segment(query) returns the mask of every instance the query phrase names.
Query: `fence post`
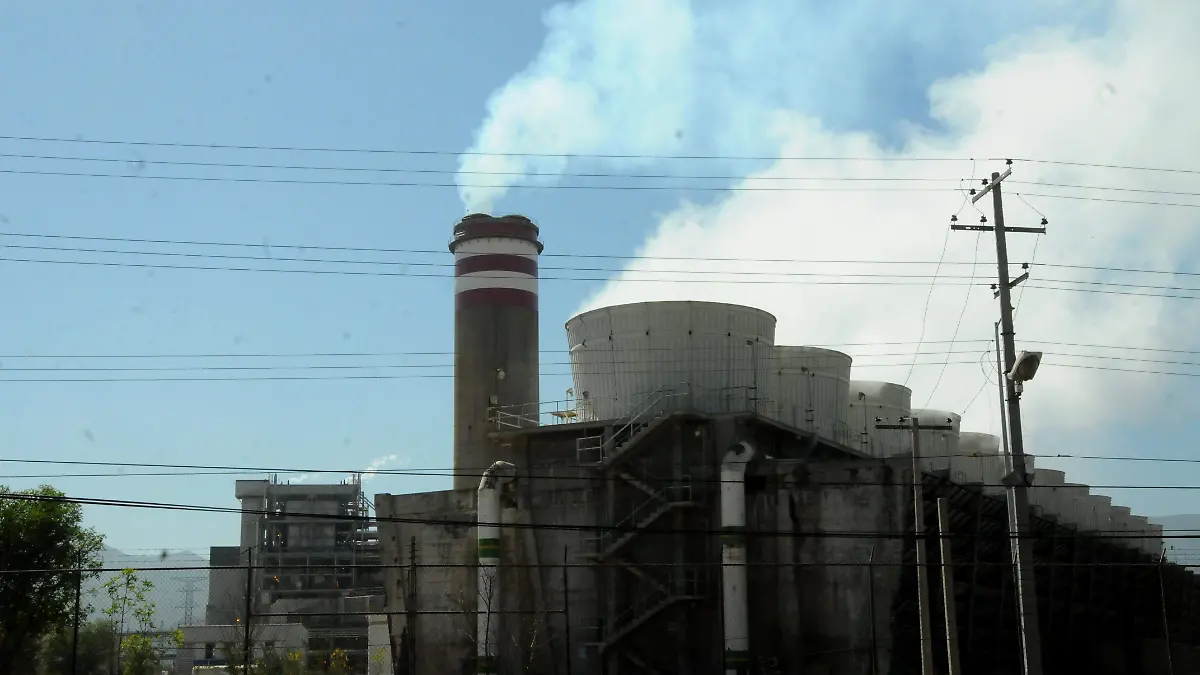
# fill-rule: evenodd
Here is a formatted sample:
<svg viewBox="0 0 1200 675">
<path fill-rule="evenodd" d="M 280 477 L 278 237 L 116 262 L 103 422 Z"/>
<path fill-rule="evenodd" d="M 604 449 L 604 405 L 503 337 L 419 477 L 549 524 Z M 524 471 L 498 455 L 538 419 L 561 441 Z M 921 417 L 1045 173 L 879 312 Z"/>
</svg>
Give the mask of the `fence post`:
<svg viewBox="0 0 1200 675">
<path fill-rule="evenodd" d="M 868 563 L 868 573 L 871 631 L 871 671 L 872 675 L 878 675 L 878 652 L 876 615 L 875 586 L 875 556 L 876 548 L 873 543 L 870 548 Z"/>
<path fill-rule="evenodd" d="M 72 647 L 71 660 L 71 675 L 78 675 L 78 648 L 81 612 L 82 563 L 82 556 L 80 562 L 76 570 L 75 605 L 74 609 Z"/>
<path fill-rule="evenodd" d="M 243 675 L 249 675 L 249 670 L 251 659 L 251 622 L 253 587 L 253 547 L 247 549 L 246 584 L 246 592 L 244 626 Z"/>
<path fill-rule="evenodd" d="M 566 665 L 566 675 L 572 675 L 571 626 L 569 594 L 568 559 L 568 548 L 564 546 L 562 575 L 563 587 L 563 602 L 565 653 Z"/>
<path fill-rule="evenodd" d="M 1160 590 L 1162 620 L 1166 650 L 1167 669 L 1168 675 L 1174 675 L 1173 660 L 1173 651 L 1171 641 L 1171 633 L 1168 619 L 1167 602 L 1167 597 L 1165 592 L 1164 573 L 1164 567 L 1166 563 L 1166 552 L 1165 547 L 1160 553 L 1160 557 L 1158 565 L 1158 578 Z"/>
</svg>

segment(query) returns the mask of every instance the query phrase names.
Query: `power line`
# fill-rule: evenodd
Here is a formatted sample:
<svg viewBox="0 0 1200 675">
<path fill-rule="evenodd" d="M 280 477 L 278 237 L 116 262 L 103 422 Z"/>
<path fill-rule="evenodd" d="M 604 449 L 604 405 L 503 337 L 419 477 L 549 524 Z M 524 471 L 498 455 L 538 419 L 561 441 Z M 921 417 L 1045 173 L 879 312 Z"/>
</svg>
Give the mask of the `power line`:
<svg viewBox="0 0 1200 675">
<path fill-rule="evenodd" d="M 89 506 L 100 506 L 168 511 L 247 515 L 271 515 L 267 510 L 160 502 L 11 493 L 0 493 L 0 500 L 61 503 Z M 486 523 L 500 528 L 586 532 L 625 532 L 636 531 L 646 534 L 721 534 L 721 529 L 712 527 L 654 528 L 641 528 L 635 524 L 611 526 L 584 524 L 505 522 Z M 445 526 L 479 525 L 477 519 L 460 519 L 390 516 L 369 517 L 335 514 L 292 512 L 291 516 L 334 521 L 355 522 L 363 521 Z M 881 530 L 845 531 L 802 531 L 754 530 L 747 535 L 793 537 L 801 534 L 808 537 L 847 538 L 903 539 L 911 536 L 910 532 Z M 1177 534 L 1165 529 L 1162 535 L 1152 535 L 1135 531 L 1110 531 L 1092 534 L 1095 539 L 1133 539 L 1137 538 L 1172 539 L 1200 539 L 1200 533 L 1194 530 L 1183 530 L 1192 534 Z M 1066 539 L 1078 536 L 1073 532 L 1064 535 L 1038 534 L 1024 535 L 1031 539 Z M 968 538 L 978 536 L 973 533 L 947 533 L 947 537 Z"/>
<path fill-rule="evenodd" d="M 192 376 L 170 377 L 155 376 L 145 377 L 94 377 L 90 378 L 72 377 L 54 378 L 40 377 L 18 378 L 0 378 L 0 382 L 15 383 L 65 383 L 70 384 L 87 383 L 216 382 L 291 381 L 350 381 L 355 380 L 374 381 L 417 379 L 449 379 L 454 377 L 453 373 L 437 374 L 420 373 L 391 375 L 377 374 L 302 375 L 263 375 L 228 377 L 196 377 Z M 1087 369 L 1097 371 L 1165 376 L 1200 377 L 1200 372 L 1185 372 L 1113 367 L 1079 364 L 1057 363 L 1045 363 L 1057 368 Z M 860 364 L 870 367 L 912 367 L 911 362 L 899 363 L 886 363 Z M 563 372 L 542 372 L 543 377 L 572 377 L 577 373 L 567 371 Z M 977 363 L 976 359 L 957 361 L 948 361 L 948 365 L 968 365 Z M 915 364 L 919 366 L 945 366 L 947 362 L 938 361 Z"/>
<path fill-rule="evenodd" d="M 1013 158 L 1013 161 L 1030 163 L 1069 166 L 1140 171 L 1191 174 L 1200 174 L 1200 170 L 1194 169 L 1170 168 L 1129 165 L 1077 162 L 1073 161 L 1051 160 L 1028 158 Z"/>
<path fill-rule="evenodd" d="M 447 356 L 454 355 L 454 351 L 406 351 L 402 352 L 270 352 L 248 353 L 173 353 L 125 354 L 0 354 L 0 359 L 174 359 L 207 358 L 293 358 L 316 357 L 384 357 Z M 1189 350 L 1140 346 L 1048 341 L 1032 339 L 1022 341 L 1027 344 L 1115 350 L 1200 355 L 1200 350 Z M 828 347 L 863 347 L 894 346 L 916 344 L 916 341 L 883 341 L 879 342 L 815 342 L 813 346 Z M 994 341 L 989 338 L 945 340 L 924 340 L 925 345 L 957 343 L 990 343 Z M 873 354 L 860 354 L 859 357 L 874 356 L 908 356 L 913 352 L 888 352 Z M 638 352 L 677 351 L 674 347 L 651 347 L 639 347 Z M 542 354 L 568 355 L 569 349 L 546 349 L 538 352 Z M 946 352 L 940 351 L 921 352 L 927 354 L 942 354 Z M 967 350 L 961 353 L 969 353 L 974 350 Z M 692 348 L 702 350 L 709 348 Z"/>
<path fill-rule="evenodd" d="M 799 161 L 967 162 L 975 160 L 969 157 L 929 156 L 901 157 L 892 156 L 874 157 L 790 156 L 766 155 L 701 155 L 558 153 L 514 152 L 488 152 L 468 150 L 402 149 L 381 148 L 231 144 L 173 142 L 119 139 L 89 139 L 74 137 L 0 135 L 0 140 L 91 145 L 238 150 L 328 153 L 402 155 L 529 157 L 623 159 L 702 160 Z M 990 157 L 981 159 L 988 161 L 1004 161 L 1010 158 L 1015 162 L 1111 169 L 1194 174 L 1200 174 L 1200 170 L 1191 169 L 1112 164 L 1033 158 Z"/>
<path fill-rule="evenodd" d="M 0 354 L 0 359 L 117 359 L 252 358 L 346 357 L 453 356 L 454 351 L 408 351 L 406 352 L 336 352 L 246 353 L 165 353 L 143 354 Z M 911 341 L 886 341 L 882 342 L 822 343 L 814 346 L 833 347 L 870 346 L 889 346 L 915 344 Z M 568 349 L 542 349 L 538 354 L 552 354 L 561 355 L 570 354 Z M 1101 347 L 1115 349 L 1143 349 L 1153 351 L 1172 351 L 1115 346 L 1093 345 L 1073 345 L 1071 346 Z M 675 347 L 643 347 L 638 351 L 676 351 Z M 991 340 L 982 338 L 974 340 L 957 340 L 959 344 L 969 342 L 983 343 Z M 926 340 L 924 344 L 946 344 L 949 340 L 934 341 Z M 872 355 L 906 355 L 910 352 Z M 1037 342 L 1037 344 L 1056 344 L 1045 342 Z M 1192 352 L 1182 352 L 1200 354 L 1199 350 Z M 717 346 L 710 349 L 722 349 Z M 705 350 L 710 348 L 692 348 Z M 939 354 L 943 352 L 928 352 Z"/>
<path fill-rule="evenodd" d="M 575 178 L 610 178 L 651 180 L 664 179 L 697 180 L 807 181 L 953 182 L 961 180 L 953 177 L 894 177 L 820 176 L 752 176 L 729 174 L 721 175 L 657 174 L 610 172 L 552 172 L 486 171 L 451 169 L 356 166 L 325 166 L 286 164 L 252 164 L 248 163 L 137 159 L 104 157 L 93 157 L 0 153 L 2 158 L 90 162 L 147 165 L 284 170 L 401 173 L 444 175 Z"/>
<path fill-rule="evenodd" d="M 101 145 L 236 150 L 361 154 L 459 156 L 579 158 L 616 159 L 705 160 L 788 161 L 824 161 L 953 162 L 969 161 L 969 158 L 939 157 L 848 157 L 814 156 L 809 157 L 768 155 L 751 156 L 723 155 L 676 155 L 620 154 L 545 153 L 527 152 L 487 152 L 466 150 L 396 149 L 305 146 L 240 145 L 232 144 L 172 142 L 159 142 L 138 140 L 91 139 L 43 136 L 0 135 L 0 140 Z"/>
<path fill-rule="evenodd" d="M 105 173 L 12 169 L 0 169 L 0 173 L 14 175 L 180 181 L 220 183 L 276 184 L 354 186 L 451 188 L 456 189 L 467 187 L 479 188 L 577 190 L 656 191 L 669 190 L 715 192 L 940 192 L 945 188 L 915 188 L 863 187 L 845 188 L 816 187 L 722 186 L 666 185 L 628 185 L 554 184 L 543 185 L 529 184 L 504 184 L 444 183 L 401 181 L 377 181 L 217 176 L 178 176 L 137 173 Z"/>
<path fill-rule="evenodd" d="M 954 346 L 954 342 L 962 326 L 963 320 L 968 307 L 971 295 L 972 287 L 968 286 L 960 312 L 951 338 L 950 349 L 947 353 L 947 358 L 922 408 L 927 407 L 932 400 L 940 384 L 943 380 L 946 369 L 949 364 L 949 356 Z M 975 247 L 975 261 L 978 262 L 979 248 L 982 233 L 978 233 Z M 971 277 L 973 282 L 976 273 L 976 267 L 973 265 Z"/>
<path fill-rule="evenodd" d="M 659 185 L 648 185 L 534 184 L 506 184 L 442 183 L 403 181 L 368 181 L 237 177 L 225 176 L 178 176 L 137 173 L 109 173 L 0 169 L 0 173 L 14 175 L 155 180 L 184 182 L 309 185 L 356 186 L 430 188 L 488 188 L 547 190 L 675 191 L 726 192 L 941 192 L 950 188 L 919 188 L 859 187 L 843 188 L 821 187 L 781 187 L 737 185 L 731 186 Z M 1024 192 L 1025 196 L 1045 198 L 1193 208 L 1200 208 L 1200 204 L 1139 200 L 1114 199 L 1090 196 L 1036 193 Z"/>
<path fill-rule="evenodd" d="M 96 253 L 110 255 L 154 256 L 230 260 L 248 260 L 262 262 L 296 262 L 347 265 L 399 266 L 445 268 L 454 269 L 455 263 L 397 260 L 367 260 L 289 257 L 274 255 L 250 255 L 160 251 L 138 251 L 76 247 L 24 245 L 18 244 L 0 244 L 0 248 L 57 252 L 84 253 Z M 663 269 L 631 270 L 626 268 L 602 267 L 561 267 L 539 265 L 539 271 L 549 270 L 554 271 L 627 273 L 733 275 L 742 276 L 821 276 L 880 277 L 926 279 L 932 275 L 885 273 L 764 271 L 760 270 L 697 270 Z M 961 279 L 974 279 L 966 276 L 950 276 L 942 278 Z M 880 265 L 891 264 L 880 260 Z"/>
<path fill-rule="evenodd" d="M 389 363 L 369 364 L 310 364 L 256 365 L 106 366 L 26 367 L 22 366 L 7 366 L 0 368 L 0 372 L 107 372 L 242 371 L 337 370 L 454 368 L 454 363 L 395 364 Z M 594 365 L 596 370 L 590 370 L 588 362 L 554 361 L 542 362 L 541 366 L 575 366 L 574 374 L 595 374 L 611 372 L 611 366 L 648 365 L 660 364 L 660 360 L 640 358 L 621 358 Z M 1056 352 L 1044 352 L 1049 356 L 1171 365 L 1200 366 L 1200 361 L 1187 361 L 1095 354 L 1080 354 Z M 899 352 L 858 355 L 858 358 L 909 356 L 930 356 L 972 354 L 979 353 L 977 349 Z M 725 372 L 725 367 L 715 366 L 711 368 L 691 368 L 692 372 Z M 787 361 L 788 357 L 765 356 L 755 359 L 760 362 Z M 918 362 L 918 365 L 945 365 L 942 361 Z M 859 363 L 866 366 L 883 365 L 908 365 L 904 364 L 887 364 Z M 621 371 L 633 374 L 654 372 L 658 371 Z M 958 363 L 975 363 L 960 360 Z M 722 347 L 713 351 L 723 351 Z M 1052 360 L 1047 365 L 1055 365 Z"/>
<path fill-rule="evenodd" d="M 746 279 L 740 277 L 755 273 L 693 271 L 659 272 L 652 270 L 628 270 L 620 280 L 626 283 L 758 284 L 789 285 L 862 286 L 927 286 L 925 282 L 895 281 L 891 279 L 927 279 L 927 275 L 912 275 L 868 273 L 778 273 L 777 276 L 790 277 L 804 276 L 804 279 Z M 64 260 L 0 257 L 0 262 L 36 264 L 91 266 L 118 268 L 301 274 L 365 277 L 426 278 L 455 278 L 454 274 L 379 270 L 305 269 L 168 264 L 89 260 Z M 1043 283 L 1071 284 L 1154 290 L 1173 290 L 1200 293 L 1200 288 L 1066 279 L 1045 279 Z M 1200 299 L 1199 295 L 1127 292 L 1088 288 L 1063 287 L 1032 284 L 1028 288 L 1066 292 L 1082 292 L 1175 299 Z M 628 274 L 722 274 L 734 278 L 718 279 L 694 279 L 674 277 L 630 278 Z M 612 281 L 612 277 L 540 276 L 539 281 L 604 282 Z M 942 287 L 955 286 L 986 285 L 986 282 L 961 282 L 956 280 L 975 278 L 960 276 L 934 278 L 933 283 Z M 502 276 L 480 274 L 474 278 L 507 278 Z M 859 280 L 859 278 L 889 280 L 885 281 Z M 813 277 L 833 277 L 828 279 L 814 279 Z M 856 280 L 844 280 L 852 276 Z M 260 259 L 267 263 L 271 259 Z M 956 279 L 948 282 L 943 279 Z"/>
<path fill-rule="evenodd" d="M 72 235 L 3 231 L 0 237 L 9 237 L 179 246 L 231 247 L 255 249 L 289 249 L 320 251 L 399 254 L 425 254 L 446 256 L 448 252 L 444 249 L 423 249 L 324 245 L 285 243 L 210 241 Z M 764 258 L 689 256 L 659 256 L 583 253 L 544 252 L 540 258 L 574 258 L 653 261 L 729 262 L 755 264 L 771 263 L 790 264 L 829 264 L 936 265 L 939 261 L 927 260 L 812 259 L 794 258 Z M 1185 271 L 1055 263 L 1038 263 L 1038 267 L 1150 274 L 1190 276 L 1200 276 L 1200 271 Z M 941 265 L 976 265 L 975 261 L 943 261 Z M 255 259 L 266 261 L 270 258 L 259 257 Z M 414 264 L 404 262 L 394 264 Z"/>
<path fill-rule="evenodd" d="M 0 464 L 69 466 L 210 472 L 223 472 L 234 474 L 352 475 L 369 473 L 380 476 L 418 477 L 467 476 L 480 478 L 488 467 L 466 467 L 380 468 L 374 469 L 251 465 L 247 466 L 94 460 L 71 460 L 7 457 L 0 460 Z M 1059 453 L 1037 455 L 1037 460 L 1062 459 L 1140 463 L 1200 464 L 1200 457 L 1148 457 Z M 1092 485 L 1096 489 L 1200 489 L 1200 485 L 1171 486 Z M 553 473 L 523 473 L 522 477 L 540 480 L 559 480 L 578 481 L 584 478 Z M 942 458 L 979 459 L 984 458 L 1001 458 L 1001 455 L 985 455 L 955 452 L 936 456 Z M 857 481 L 817 481 L 812 484 L 831 485 L 873 485 L 876 483 Z M 723 482 L 720 478 L 691 477 L 688 481 L 695 484 L 719 484 Z M 678 484 L 674 478 L 638 478 L 649 483 Z M 585 479 L 619 482 L 625 480 L 617 476 L 590 476 Z M 864 466 L 889 459 L 873 457 L 859 460 Z M 904 456 L 889 458 L 901 462 L 906 461 Z M 895 483 L 879 483 L 884 486 Z M 1003 487 L 999 483 L 991 487 Z M 1034 486 L 1039 487 L 1062 487 L 1058 486 Z"/>
<path fill-rule="evenodd" d="M 1025 192 L 1019 193 L 1014 192 L 1011 194 L 1017 194 L 1029 197 L 1034 197 L 1056 199 L 1065 199 L 1069 200 L 1142 205 L 1149 205 L 1190 208 L 1200 208 L 1200 204 L 1169 202 L 1146 200 L 1135 200 L 1108 198 L 1089 196 L 1063 195 Z"/>
<path fill-rule="evenodd" d="M 168 264 L 86 260 L 60 260 L 0 257 L 0 261 L 18 263 L 90 266 L 118 268 L 185 270 L 305 274 L 366 277 L 429 278 L 454 279 L 454 274 L 375 270 L 303 269 Z M 655 279 L 624 279 L 624 281 L 642 283 L 752 283 L 808 285 L 910 285 L 925 286 L 925 283 L 882 281 L 797 281 L 733 279 L 685 279 L 659 278 Z M 540 276 L 538 281 L 611 282 L 611 277 Z M 508 278 L 503 276 L 478 274 L 473 278 Z M 940 284 L 944 286 L 965 285 L 961 283 L 953 282 Z M 829 273 L 831 277 L 852 276 Z M 634 273 L 653 274 L 653 271 L 639 272 Z M 726 274 L 737 276 L 735 271 Z M 1067 280 L 1062 283 L 1078 283 Z M 268 258 L 262 262 L 271 262 Z"/>
<path fill-rule="evenodd" d="M 464 171 L 460 169 L 393 167 L 286 165 L 275 163 L 213 162 L 175 160 L 127 159 L 123 157 L 93 157 L 58 155 L 40 155 L 16 153 L 0 153 L 0 157 L 9 159 L 78 162 L 122 163 L 120 165 L 265 169 L 280 171 L 356 172 L 449 175 L 496 175 L 500 177 L 543 178 L 590 178 L 656 180 L 668 180 L 811 181 L 892 181 L 896 183 L 950 183 L 962 180 L 957 178 L 911 177 L 841 177 L 835 175 L 778 175 L 712 174 L 703 175 L 687 174 L 599 172 L 544 172 Z M 1013 184 L 1046 187 L 1062 187 L 1074 190 L 1097 190 L 1146 193 L 1150 195 L 1166 195 L 1200 197 L 1200 192 L 1149 189 L 1145 187 L 1126 187 L 1102 185 L 1084 185 L 1065 183 L 1047 183 L 1035 180 L 1014 180 Z"/>
</svg>

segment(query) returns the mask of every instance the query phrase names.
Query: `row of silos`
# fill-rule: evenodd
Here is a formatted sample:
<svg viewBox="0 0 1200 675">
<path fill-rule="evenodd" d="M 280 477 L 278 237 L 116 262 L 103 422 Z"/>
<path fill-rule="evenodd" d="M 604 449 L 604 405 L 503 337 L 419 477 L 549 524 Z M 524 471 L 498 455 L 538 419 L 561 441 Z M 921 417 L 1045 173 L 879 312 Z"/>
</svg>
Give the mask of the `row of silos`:
<svg viewBox="0 0 1200 675">
<path fill-rule="evenodd" d="M 996 435 L 961 431 L 961 417 L 955 412 L 912 408 L 912 390 L 897 383 L 851 380 L 852 359 L 848 354 L 816 347 L 775 344 L 776 320 L 770 313 L 750 307 L 710 302 L 678 301 L 637 303 L 600 308 L 580 314 L 566 323 L 578 417 L 583 421 L 631 419 L 667 408 L 685 408 L 712 414 L 753 412 L 839 443 L 869 457 L 884 458 L 912 455 L 912 433 L 902 429 L 878 429 L 878 421 L 895 424 L 916 417 L 922 425 L 945 425 L 950 429 L 919 431 L 921 462 L 925 471 L 946 471 L 952 481 L 962 484 L 982 484 L 987 492 L 1002 493 L 1001 481 L 1009 472 Z M 1122 507 L 1112 507 L 1110 498 L 1092 494 L 1086 485 L 1067 483 L 1064 473 L 1050 469 L 1034 470 L 1033 457 L 1027 457 L 1027 469 L 1035 476 L 1029 502 L 1041 513 L 1079 530 L 1109 532 L 1132 547 L 1155 553 L 1161 545 L 1161 530 Z"/>
</svg>

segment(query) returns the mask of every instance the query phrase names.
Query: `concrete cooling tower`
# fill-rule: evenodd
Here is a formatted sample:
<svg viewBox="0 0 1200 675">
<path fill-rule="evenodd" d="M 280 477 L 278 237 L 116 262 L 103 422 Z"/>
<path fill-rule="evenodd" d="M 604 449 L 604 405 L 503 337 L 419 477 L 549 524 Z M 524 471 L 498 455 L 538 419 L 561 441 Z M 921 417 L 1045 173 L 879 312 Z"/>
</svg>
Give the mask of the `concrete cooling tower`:
<svg viewBox="0 0 1200 675">
<path fill-rule="evenodd" d="M 774 396 L 770 374 L 774 352 L 775 316 L 751 307 L 709 302 L 671 301 L 627 304 L 600 308 L 575 316 L 566 323 L 574 381 L 574 391 L 581 420 L 618 420 L 651 398 L 675 397 L 674 407 L 688 407 L 706 413 L 766 412 Z"/>
<path fill-rule="evenodd" d="M 876 418 L 890 424 L 896 424 L 911 414 L 911 390 L 905 386 L 893 383 L 870 381 L 850 381 L 848 423 L 853 435 L 851 447 L 869 456 L 882 458 L 911 455 L 911 434 L 902 430 L 881 430 L 876 428 Z"/>
<path fill-rule="evenodd" d="M 775 398 L 768 415 L 784 423 L 845 445 L 850 445 L 851 441 L 847 418 L 849 411 L 850 379 L 852 360 L 849 355 L 829 349 L 803 346 L 776 346 L 771 373 Z"/>
</svg>

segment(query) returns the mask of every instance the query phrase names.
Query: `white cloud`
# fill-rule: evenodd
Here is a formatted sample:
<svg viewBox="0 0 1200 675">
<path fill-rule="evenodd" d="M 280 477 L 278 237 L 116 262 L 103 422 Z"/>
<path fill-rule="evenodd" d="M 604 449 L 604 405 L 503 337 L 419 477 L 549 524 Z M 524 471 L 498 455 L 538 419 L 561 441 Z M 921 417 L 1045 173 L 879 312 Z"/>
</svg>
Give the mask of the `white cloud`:
<svg viewBox="0 0 1200 675">
<path fill-rule="evenodd" d="M 881 161 L 829 163 L 781 161 L 740 184 L 749 187 L 780 183 L 762 178 L 804 175 L 901 178 L 982 175 L 1004 168 L 1000 161 L 946 163 L 890 161 L 922 156 L 1047 158 L 1122 165 L 1190 167 L 1200 143 L 1200 126 L 1193 121 L 1200 98 L 1190 64 L 1200 60 L 1200 46 L 1188 32 L 1200 22 L 1200 4 L 1137 1 L 1119 4 L 1111 32 L 1095 38 L 1080 38 L 1067 31 L 1045 31 L 993 47 L 986 69 L 935 83 L 929 90 L 930 109 L 947 131 L 909 130 L 902 152 L 887 151 L 869 136 L 828 131 L 819 121 L 782 111 L 764 133 L 782 138 L 779 156 L 867 156 Z M 951 192 L 740 192 L 706 205 L 684 205 L 662 216 L 638 254 L 646 256 L 899 260 L 937 260 L 950 216 L 964 203 Z M 749 304 L 777 314 L 779 343 L 818 344 L 916 340 L 929 286 L 845 286 L 753 284 L 637 283 L 628 272 L 617 277 L 583 308 L 650 299 L 704 299 Z M 1037 244 L 1037 261 L 1176 270 L 1194 260 L 1200 238 L 1200 210 L 1031 197 L 1027 200 L 1050 217 L 1050 234 Z M 1023 297 L 1018 317 L 1017 339 L 1172 348 L 1195 344 L 1195 301 L 1030 289 Z M 1040 434 L 1086 433 L 1114 417 L 1143 418 L 1169 403 L 1170 389 L 1185 379 L 1048 366 L 1026 390 L 1026 421 L 1035 442 Z M 1088 194 L 1107 198 L 1185 201 L 1189 198 L 1028 186 L 1021 181 L 1198 191 L 1196 176 L 1113 170 L 1018 162 L 1006 192 Z M 949 366 L 930 405 L 961 412 L 984 381 L 977 363 Z M 937 286 L 924 324 L 926 340 L 949 340 L 954 333 L 967 288 Z M 932 273 L 933 266 L 730 264 L 717 270 Z M 974 288 L 958 338 L 990 338 L 996 307 L 987 288 Z M 907 368 L 873 367 L 869 363 L 899 363 L 904 357 L 865 358 L 866 348 L 846 348 L 856 358 L 855 378 L 904 381 Z M 991 386 L 965 415 L 964 430 L 998 430 Z M 1034 266 L 1031 285 L 1054 285 L 1052 279 L 1112 279 L 1112 274 Z M 910 381 L 916 406 L 924 403 L 938 377 L 938 367 L 917 367 Z M 952 233 L 944 256 L 951 261 L 973 260 L 977 235 Z M 1037 214 L 1012 195 L 1004 201 L 1009 226 L 1037 224 Z M 979 239 L 979 278 L 994 278 L 994 240 L 987 233 Z M 714 265 L 661 260 L 638 262 L 632 270 L 715 269 Z M 1058 359 L 1075 363 L 1154 370 L 1178 370 L 1180 366 L 1120 361 Z M 1011 236 L 1011 260 L 1017 263 L 1031 260 L 1034 235 Z M 1150 275 L 1122 276 L 1120 281 L 1178 286 L 1176 278 Z M 960 214 L 963 222 L 978 222 L 979 214 L 968 205 Z M 942 268 L 943 275 L 970 275 L 970 267 Z M 1083 348 L 1046 346 L 1047 352 L 1094 351 Z M 877 353 L 903 351 L 912 347 L 874 349 Z M 991 220 L 990 199 L 979 203 Z M 1131 356 L 1167 358 L 1153 353 Z"/>
</svg>

